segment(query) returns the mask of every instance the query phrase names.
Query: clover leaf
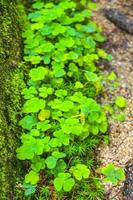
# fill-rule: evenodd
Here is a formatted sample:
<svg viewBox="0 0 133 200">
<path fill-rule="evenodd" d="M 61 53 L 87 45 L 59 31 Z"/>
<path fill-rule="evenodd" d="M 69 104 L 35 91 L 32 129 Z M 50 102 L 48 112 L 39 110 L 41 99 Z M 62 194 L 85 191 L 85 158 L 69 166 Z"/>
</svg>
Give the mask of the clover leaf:
<svg viewBox="0 0 133 200">
<path fill-rule="evenodd" d="M 52 112 L 52 117 L 53 119 L 60 120 L 60 117 L 63 115 L 61 111 L 56 111 Z"/>
<path fill-rule="evenodd" d="M 25 56 L 24 59 L 25 61 L 29 61 L 33 64 L 39 64 L 40 63 L 42 59 L 41 56 Z"/>
<path fill-rule="evenodd" d="M 93 2 L 89 2 L 88 4 L 88 8 L 93 10 L 97 9 L 97 4 Z"/>
<path fill-rule="evenodd" d="M 52 153 L 52 157 L 53 156 L 57 159 L 63 158 L 67 155 L 65 153 L 57 151 L 53 151 Z"/>
<path fill-rule="evenodd" d="M 40 66 L 40 67 L 35 68 L 30 70 L 29 76 L 30 76 L 32 81 L 38 81 L 43 80 L 46 74 L 47 74 L 47 70 L 43 67 Z"/>
<path fill-rule="evenodd" d="M 41 35 L 44 36 L 48 35 L 52 33 L 52 27 L 50 25 L 46 24 L 46 26 L 45 24 L 41 30 L 40 28 Z"/>
<path fill-rule="evenodd" d="M 61 131 L 55 131 L 54 134 L 55 138 L 56 137 L 58 142 L 58 146 L 60 146 L 65 145 L 65 146 L 69 145 L 69 141 L 70 139 L 69 135 L 64 134 L 63 131 L 59 130 Z"/>
<path fill-rule="evenodd" d="M 67 91 L 66 90 L 58 89 L 60 90 L 56 90 L 55 94 L 57 97 L 61 97 L 61 98 L 67 95 Z"/>
<path fill-rule="evenodd" d="M 20 120 L 19 125 L 23 126 L 22 127 L 22 128 L 30 130 L 31 129 L 33 129 L 31 128 L 35 126 L 37 122 L 35 116 L 29 115 L 28 115 L 26 116 L 22 119 Z"/>
<path fill-rule="evenodd" d="M 96 76 L 98 75 L 92 72 L 89 72 L 89 71 L 85 73 L 85 75 L 88 81 L 93 81 L 94 82 L 99 80 L 98 76 Z"/>
<path fill-rule="evenodd" d="M 100 33 L 96 33 L 94 36 L 94 40 L 100 42 L 104 42 L 105 39 Z"/>
<path fill-rule="evenodd" d="M 107 79 L 108 77 L 108 80 L 113 81 L 115 81 L 117 77 L 116 73 L 113 71 L 108 75 Z"/>
<path fill-rule="evenodd" d="M 37 92 L 35 88 L 35 87 L 32 86 L 28 88 L 24 88 L 22 91 L 22 95 L 23 95 L 25 99 L 29 99 L 33 98 L 36 93 L 37 95 Z"/>
<path fill-rule="evenodd" d="M 78 80 L 75 84 L 75 88 L 78 89 L 83 88 L 83 84 L 80 82 Z"/>
<path fill-rule="evenodd" d="M 87 167 L 86 165 L 82 164 L 78 164 L 75 166 L 70 168 L 70 172 L 73 173 L 74 177 L 78 180 L 82 180 L 82 178 L 86 178 L 85 179 L 89 177 L 90 173 L 90 171 Z"/>
<path fill-rule="evenodd" d="M 51 124 L 49 124 L 49 120 L 44 120 L 46 121 L 38 122 L 37 125 L 37 129 L 41 130 L 42 131 L 46 131 L 51 128 Z"/>
<path fill-rule="evenodd" d="M 31 6 L 35 9 L 39 9 L 43 8 L 44 4 L 43 2 L 37 2 L 35 3 Z"/>
<path fill-rule="evenodd" d="M 72 109 L 74 105 L 73 102 L 72 102 L 68 100 L 62 101 L 58 99 L 54 99 L 54 101 L 52 101 L 48 104 L 50 105 L 52 109 L 58 109 L 62 111 L 67 112 L 71 109 Z"/>
<path fill-rule="evenodd" d="M 54 157 L 54 156 L 51 156 L 47 157 L 47 159 L 45 161 L 47 165 L 48 168 L 51 169 L 55 168 L 57 162 L 57 158 Z"/>
<path fill-rule="evenodd" d="M 74 60 L 78 58 L 78 54 L 75 52 L 74 51 L 70 51 L 68 54 L 69 61 L 70 60 Z"/>
<path fill-rule="evenodd" d="M 30 134 L 33 136 L 40 136 L 40 134 L 39 130 L 35 129 L 31 129 Z"/>
<path fill-rule="evenodd" d="M 34 159 L 32 158 L 36 155 L 41 155 L 43 153 L 44 149 L 44 144 L 43 140 L 39 139 L 36 139 L 31 136 L 25 135 L 28 136 L 24 139 L 23 137 L 23 142 L 22 146 L 17 149 L 17 157 L 21 160 L 30 159 Z"/>
<path fill-rule="evenodd" d="M 53 88 L 48 88 L 43 86 L 39 88 L 39 93 L 40 91 L 39 96 L 40 96 L 44 98 L 48 97 L 47 96 L 52 94 L 53 92 Z"/>
<path fill-rule="evenodd" d="M 53 172 L 56 176 L 60 173 L 65 171 L 63 170 L 65 170 L 67 166 L 64 160 L 62 159 L 61 159 L 57 161 L 57 165 L 56 166 L 53 170 Z"/>
<path fill-rule="evenodd" d="M 89 25 L 82 25 L 82 31 L 89 33 L 95 32 L 97 28 L 95 23 L 94 22 L 90 22 L 90 23 L 87 24 Z"/>
<path fill-rule="evenodd" d="M 40 110 L 45 108 L 45 101 L 36 97 L 33 98 L 27 101 L 26 102 L 23 107 L 23 112 L 26 113 L 35 113 L 39 111 Z"/>
<path fill-rule="evenodd" d="M 35 52 L 39 54 L 43 54 L 47 52 L 51 52 L 54 48 L 53 44 L 49 42 L 43 41 L 43 42 L 40 46 L 36 47 Z"/>
<path fill-rule="evenodd" d="M 106 59 L 108 59 L 108 54 L 102 49 L 98 49 L 98 53 L 99 57 Z"/>
<path fill-rule="evenodd" d="M 80 124 L 78 119 L 75 119 L 72 118 L 68 119 L 62 119 L 61 124 L 62 131 L 67 134 L 70 134 L 71 133 L 75 135 L 81 135 L 83 129 L 82 124 Z"/>
<path fill-rule="evenodd" d="M 59 173 L 57 178 L 55 178 L 54 183 L 55 189 L 58 191 L 65 190 L 63 191 L 69 192 L 72 188 L 74 186 L 75 182 L 73 178 L 69 178 L 71 177 L 71 174 L 69 173 Z"/>
<path fill-rule="evenodd" d="M 55 168 L 57 163 L 57 160 L 61 158 L 63 158 L 67 155 L 66 154 L 58 151 L 53 151 L 51 156 L 48 156 L 45 161 L 46 163 L 48 168 L 51 169 Z"/>
<path fill-rule="evenodd" d="M 56 78 L 58 78 L 64 76 L 66 73 L 64 69 L 60 68 L 54 67 L 53 73 L 54 72 Z"/>
<path fill-rule="evenodd" d="M 57 23 L 53 23 L 53 29 L 52 34 L 55 36 L 61 33 L 64 33 L 66 31 L 66 27 L 61 25 L 62 24 Z"/>
<path fill-rule="evenodd" d="M 87 101 L 86 102 L 81 104 L 81 108 L 82 112 L 86 115 L 84 116 L 88 116 L 88 114 L 91 114 L 93 112 L 100 112 L 101 110 L 99 103 L 98 105 L 96 101 L 90 98 L 89 98 L 85 100 Z"/>
<path fill-rule="evenodd" d="M 121 121 L 121 122 L 125 121 L 126 117 L 124 113 L 119 113 L 121 114 L 113 114 L 112 117 L 114 120 Z"/>
<path fill-rule="evenodd" d="M 25 183 L 29 183 L 33 185 L 35 185 L 39 180 L 39 174 L 36 172 L 32 170 L 27 174 L 26 173 L 25 179 Z"/>
<path fill-rule="evenodd" d="M 120 108 L 125 108 L 127 104 L 127 103 L 125 98 L 121 96 L 117 96 L 115 102 L 116 105 Z"/>
<path fill-rule="evenodd" d="M 58 139 L 56 138 L 52 138 L 49 143 L 51 147 L 58 147 L 59 145 Z"/>
<path fill-rule="evenodd" d="M 50 110 L 44 110 L 44 109 L 40 111 L 38 115 L 38 119 L 41 121 L 43 121 L 49 118 L 50 116 Z"/>
<path fill-rule="evenodd" d="M 35 193 L 36 191 L 36 185 L 28 184 L 25 183 L 23 186 L 25 191 L 24 193 L 26 197 L 27 197 Z"/>
<path fill-rule="evenodd" d="M 33 171 L 34 170 L 35 172 L 39 172 L 40 170 L 45 168 L 45 159 L 43 159 L 38 156 L 37 158 L 37 156 L 33 158 L 32 161 L 31 167 Z"/>
<path fill-rule="evenodd" d="M 105 175 L 105 178 L 102 180 L 107 183 L 112 183 L 112 185 L 118 185 L 116 184 L 120 181 L 124 181 L 125 179 L 125 173 L 123 169 L 119 167 L 114 166 L 111 162 L 110 164 L 106 165 L 106 166 L 101 168 L 100 170 L 103 175 Z"/>
</svg>

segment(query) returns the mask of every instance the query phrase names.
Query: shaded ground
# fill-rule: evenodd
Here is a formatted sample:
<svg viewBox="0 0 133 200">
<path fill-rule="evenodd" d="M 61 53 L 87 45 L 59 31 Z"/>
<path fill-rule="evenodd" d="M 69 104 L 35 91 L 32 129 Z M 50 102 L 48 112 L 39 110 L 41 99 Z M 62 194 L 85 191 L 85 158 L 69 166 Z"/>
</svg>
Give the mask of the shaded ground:
<svg viewBox="0 0 133 200">
<path fill-rule="evenodd" d="M 114 58 L 111 68 L 115 70 L 119 77 L 121 78 L 120 83 L 120 87 L 114 94 L 114 90 L 112 93 L 112 96 L 121 95 L 128 99 L 128 106 L 125 112 L 127 117 L 125 122 L 111 122 L 110 133 L 111 142 L 109 146 L 103 145 L 99 146 L 99 153 L 98 157 L 102 165 L 112 162 L 118 166 L 125 167 L 129 161 L 133 159 L 133 35 L 130 35 L 121 30 L 114 25 L 108 20 L 104 17 L 104 13 L 103 9 L 108 8 L 117 8 L 126 13 L 129 17 L 133 18 L 133 1 L 129 0 L 123 1 L 125 0 L 100 0 L 96 2 L 98 2 L 100 7 L 99 11 L 95 13 L 95 18 L 99 25 L 102 26 L 104 33 L 108 41 L 106 47 L 112 54 Z M 107 186 L 108 194 L 108 200 L 125 200 L 122 194 L 123 188 L 123 184 L 120 184 L 119 186 L 112 188 L 109 191 Z"/>
</svg>

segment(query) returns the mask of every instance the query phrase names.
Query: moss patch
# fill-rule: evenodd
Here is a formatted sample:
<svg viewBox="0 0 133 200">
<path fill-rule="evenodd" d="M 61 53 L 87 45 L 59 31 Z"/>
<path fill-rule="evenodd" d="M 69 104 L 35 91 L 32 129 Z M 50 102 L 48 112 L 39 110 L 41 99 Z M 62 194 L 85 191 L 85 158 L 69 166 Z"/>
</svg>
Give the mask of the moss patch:
<svg viewBox="0 0 133 200">
<path fill-rule="evenodd" d="M 0 104 L 0 178 L 0 200 L 24 199 L 18 191 L 17 186 L 18 188 L 17 182 L 19 182 L 21 171 L 18 161 L 16 159 L 16 155 L 15 151 L 17 146 L 19 145 L 17 138 L 20 132 L 17 126 L 17 120 L 21 104 L 21 98 L 20 93 L 23 86 L 24 88 L 23 73 L 24 67 L 20 64 L 22 56 L 22 51 L 21 30 L 19 18 L 19 11 L 16 7 L 21 4 L 15 1 L 4 0 L 0 0 L 0 44 Z"/>
</svg>

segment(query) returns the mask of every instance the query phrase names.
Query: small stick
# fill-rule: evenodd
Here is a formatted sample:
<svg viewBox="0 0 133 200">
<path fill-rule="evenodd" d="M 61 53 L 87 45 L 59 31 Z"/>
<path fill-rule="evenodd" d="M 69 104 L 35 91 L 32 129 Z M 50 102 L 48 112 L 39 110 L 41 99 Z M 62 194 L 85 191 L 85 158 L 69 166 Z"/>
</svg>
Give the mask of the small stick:
<svg viewBox="0 0 133 200">
<path fill-rule="evenodd" d="M 105 9 L 105 15 L 107 19 L 108 19 L 120 28 L 128 33 L 133 34 L 133 20 L 128 18 L 125 14 L 120 11 L 116 9 Z"/>
</svg>

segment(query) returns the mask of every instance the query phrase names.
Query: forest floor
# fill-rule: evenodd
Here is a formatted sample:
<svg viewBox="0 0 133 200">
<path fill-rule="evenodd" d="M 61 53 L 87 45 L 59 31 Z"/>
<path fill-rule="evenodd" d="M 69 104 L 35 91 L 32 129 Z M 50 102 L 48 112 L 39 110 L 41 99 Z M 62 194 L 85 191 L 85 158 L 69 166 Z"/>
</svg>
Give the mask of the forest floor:
<svg viewBox="0 0 133 200">
<path fill-rule="evenodd" d="M 125 12 L 129 17 L 133 18 L 133 1 L 117 0 L 98 0 L 99 5 L 100 9 L 96 12 L 94 18 L 102 28 L 103 32 L 107 39 L 107 41 L 105 45 L 105 49 L 113 55 L 113 61 L 111 64 L 110 68 L 114 70 L 117 74 L 120 79 L 120 87 L 116 90 L 112 91 L 112 97 L 119 95 L 124 96 L 128 101 L 128 105 L 125 111 L 126 116 L 126 120 L 123 122 L 111 122 L 110 133 L 110 141 L 111 141 L 109 145 L 100 145 L 98 152 L 98 160 L 100 160 L 102 166 L 113 161 L 114 165 L 125 167 L 128 162 L 133 162 L 133 35 L 130 35 L 121 30 L 108 20 L 106 18 L 104 15 L 104 9 L 109 8 L 115 8 Z M 123 184 L 119 184 L 119 185 L 110 189 L 107 185 L 108 200 L 123 200 L 124 198 L 122 193 L 123 189 Z"/>
</svg>

